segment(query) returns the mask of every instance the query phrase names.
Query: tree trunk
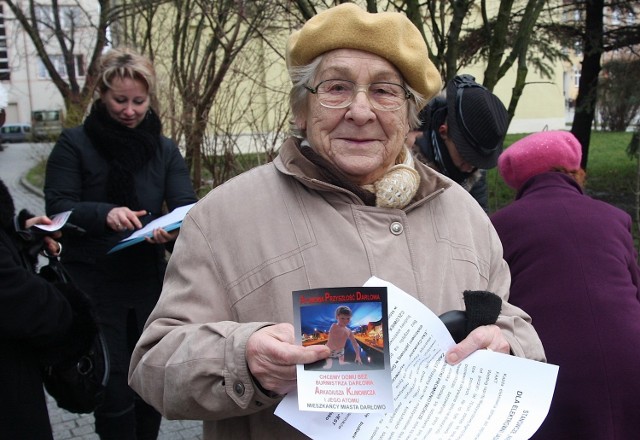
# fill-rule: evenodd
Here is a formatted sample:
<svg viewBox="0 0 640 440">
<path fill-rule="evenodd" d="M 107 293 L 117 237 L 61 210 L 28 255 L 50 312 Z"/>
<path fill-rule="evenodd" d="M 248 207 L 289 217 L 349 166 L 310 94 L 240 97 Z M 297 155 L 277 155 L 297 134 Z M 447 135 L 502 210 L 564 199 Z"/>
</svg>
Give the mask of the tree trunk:
<svg viewBox="0 0 640 440">
<path fill-rule="evenodd" d="M 583 42 L 583 60 L 575 113 L 571 131 L 582 145 L 582 159 L 581 166 L 586 170 L 587 168 L 591 129 L 595 116 L 597 97 L 598 78 L 601 68 L 601 58 L 603 51 L 603 16 L 604 0 L 589 0 L 585 2 L 586 8 L 586 30 Z"/>
<path fill-rule="evenodd" d="M 635 219 L 638 235 L 640 238 L 640 154 L 638 151 L 636 154 L 636 173 L 635 196 Z M 640 243 L 636 243 L 637 249 L 640 245 Z M 638 257 L 640 260 L 640 253 Z"/>
<path fill-rule="evenodd" d="M 510 124 L 513 117 L 520 98 L 522 95 L 524 88 L 526 84 L 526 78 L 528 73 L 528 69 L 526 61 L 526 49 L 518 61 L 518 67 L 516 75 L 516 80 L 512 92 L 511 99 L 509 103 L 508 111 L 509 123 Z"/>
</svg>

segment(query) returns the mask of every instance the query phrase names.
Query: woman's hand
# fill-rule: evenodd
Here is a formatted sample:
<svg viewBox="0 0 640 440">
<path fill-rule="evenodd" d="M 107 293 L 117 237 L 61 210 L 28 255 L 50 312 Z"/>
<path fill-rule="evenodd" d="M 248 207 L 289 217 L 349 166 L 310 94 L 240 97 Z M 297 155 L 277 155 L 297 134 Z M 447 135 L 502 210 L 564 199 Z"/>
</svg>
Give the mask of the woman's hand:
<svg viewBox="0 0 640 440">
<path fill-rule="evenodd" d="M 57 257 L 61 255 L 62 249 L 62 244 L 58 242 L 51 237 L 47 236 L 43 238 L 44 244 L 43 248 L 44 252 L 48 255 Z"/>
<path fill-rule="evenodd" d="M 161 228 L 157 228 L 153 230 L 153 237 L 145 237 L 145 241 L 154 244 L 162 244 L 173 241 L 176 239 L 179 233 L 179 228 L 172 231 L 168 232 Z"/>
<path fill-rule="evenodd" d="M 24 228 L 28 229 L 37 224 L 46 225 L 51 225 L 52 221 L 49 217 L 45 216 L 38 216 L 36 217 L 32 217 L 26 220 Z M 52 236 L 56 237 L 56 238 L 60 236 L 60 232 L 55 232 L 57 233 L 52 234 Z"/>
<path fill-rule="evenodd" d="M 147 214 L 147 210 L 133 211 L 126 207 L 117 207 L 108 212 L 106 222 L 108 227 L 115 231 L 119 232 L 129 230 L 134 230 L 142 228 L 143 226 L 139 218 Z"/>
<path fill-rule="evenodd" d="M 48 255 L 55 256 L 59 256 L 62 250 L 62 245 L 55 240 L 62 235 L 60 231 L 55 231 L 49 235 L 45 236 L 43 240 L 44 244 L 43 249 Z M 28 229 L 37 224 L 48 225 L 52 224 L 52 220 L 46 216 L 39 216 L 30 218 L 25 221 L 25 228 Z"/>
<path fill-rule="evenodd" d="M 446 355 L 446 360 L 448 364 L 455 365 L 477 350 L 486 349 L 497 352 L 506 353 L 510 353 L 510 346 L 499 327 L 495 325 L 487 325 L 478 327 L 471 332 L 467 337 L 448 351 Z"/>
</svg>

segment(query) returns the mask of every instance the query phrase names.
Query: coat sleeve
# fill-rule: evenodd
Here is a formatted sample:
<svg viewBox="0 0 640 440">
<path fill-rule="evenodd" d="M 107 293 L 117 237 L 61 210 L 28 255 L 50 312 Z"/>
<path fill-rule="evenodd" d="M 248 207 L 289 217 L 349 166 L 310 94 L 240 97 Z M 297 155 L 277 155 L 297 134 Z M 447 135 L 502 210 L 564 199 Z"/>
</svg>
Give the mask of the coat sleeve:
<svg viewBox="0 0 640 440">
<path fill-rule="evenodd" d="M 169 264 L 161 296 L 133 353 L 129 373 L 129 385 L 167 418 L 174 419 L 192 419 L 211 420 L 246 415 L 273 406 L 278 400 L 267 396 L 258 389 L 248 369 L 245 354 L 247 339 L 258 329 L 271 324 L 267 322 L 238 323 L 231 308 L 225 289 L 216 269 L 213 245 L 194 220 L 190 212 L 183 222 L 182 229 Z"/>
<path fill-rule="evenodd" d="M 632 230 L 634 226 L 634 223 L 630 215 L 623 213 L 625 229 L 629 233 L 623 239 L 623 243 L 625 244 L 627 255 L 627 263 L 632 282 L 636 289 L 636 298 L 640 303 L 640 267 L 638 264 L 638 253 L 635 244 Z"/>
<path fill-rule="evenodd" d="M 501 312 L 496 323 L 501 329 L 511 348 L 512 355 L 540 361 L 546 361 L 546 357 L 542 343 L 532 324 L 530 316 L 523 310 L 509 303 L 510 271 L 507 263 L 503 258 L 503 249 L 499 238 L 493 226 L 488 222 L 491 253 L 490 286 L 488 290 L 498 294 L 503 300 Z"/>
<path fill-rule="evenodd" d="M 0 332 L 3 338 L 11 340 L 37 348 L 46 347 L 50 344 L 60 342 L 69 330 L 72 322 L 72 313 L 71 306 L 54 286 L 21 265 L 15 258 L 15 251 L 11 246 L 5 234 L 1 232 L 0 243 L 0 308 L 3 312 L 3 317 L 0 321 Z"/>
<path fill-rule="evenodd" d="M 83 228 L 90 234 L 95 235 L 102 234 L 106 229 L 106 216 L 116 205 L 104 202 L 82 200 L 83 186 L 83 165 L 82 146 L 78 143 L 84 136 L 73 136 L 77 128 L 63 131 L 55 145 L 48 159 L 47 164 L 44 189 L 47 215 L 52 215 L 69 210 L 73 210 L 71 222 Z"/>
<path fill-rule="evenodd" d="M 166 162 L 165 197 L 169 211 L 178 207 L 187 205 L 197 201 L 197 197 L 191 183 L 189 172 L 184 159 L 175 143 L 167 138 L 163 138 L 164 146 L 168 149 Z"/>
</svg>

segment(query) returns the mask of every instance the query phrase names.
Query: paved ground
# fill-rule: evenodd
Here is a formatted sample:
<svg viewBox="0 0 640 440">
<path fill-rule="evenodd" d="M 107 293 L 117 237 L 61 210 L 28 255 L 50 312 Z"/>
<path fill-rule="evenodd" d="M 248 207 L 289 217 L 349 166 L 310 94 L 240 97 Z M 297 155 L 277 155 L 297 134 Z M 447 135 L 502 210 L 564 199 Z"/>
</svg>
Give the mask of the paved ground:
<svg viewBox="0 0 640 440">
<path fill-rule="evenodd" d="M 23 179 L 25 172 L 40 158 L 48 155 L 51 146 L 43 144 L 8 144 L 0 153 L 0 176 L 11 192 L 17 210 L 26 208 L 35 214 L 44 214 L 44 202 L 38 191 L 26 184 Z M 48 402 L 49 413 L 55 440 L 100 440 L 94 432 L 94 417 L 90 414 L 81 415 L 70 413 L 57 407 L 55 401 L 49 397 Z M 158 440 L 202 440 L 202 423 L 198 421 L 171 421 L 163 419 Z"/>
</svg>

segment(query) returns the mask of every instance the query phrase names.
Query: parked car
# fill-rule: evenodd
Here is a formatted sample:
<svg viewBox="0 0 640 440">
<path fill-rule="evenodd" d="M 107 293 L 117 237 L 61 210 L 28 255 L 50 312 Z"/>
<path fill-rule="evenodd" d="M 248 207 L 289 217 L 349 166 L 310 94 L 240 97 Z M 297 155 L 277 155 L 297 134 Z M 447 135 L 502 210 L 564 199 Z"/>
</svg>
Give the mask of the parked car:
<svg viewBox="0 0 640 440">
<path fill-rule="evenodd" d="M 0 141 L 4 143 L 19 142 L 30 142 L 32 139 L 32 132 L 30 124 L 4 124 L 0 129 Z"/>
<path fill-rule="evenodd" d="M 60 110 L 37 110 L 32 112 L 32 116 L 33 136 L 36 141 L 53 141 L 59 136 L 63 128 L 63 112 Z"/>
</svg>

